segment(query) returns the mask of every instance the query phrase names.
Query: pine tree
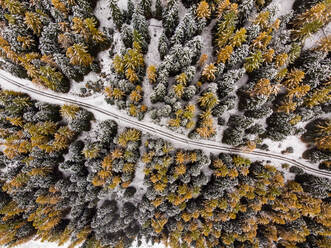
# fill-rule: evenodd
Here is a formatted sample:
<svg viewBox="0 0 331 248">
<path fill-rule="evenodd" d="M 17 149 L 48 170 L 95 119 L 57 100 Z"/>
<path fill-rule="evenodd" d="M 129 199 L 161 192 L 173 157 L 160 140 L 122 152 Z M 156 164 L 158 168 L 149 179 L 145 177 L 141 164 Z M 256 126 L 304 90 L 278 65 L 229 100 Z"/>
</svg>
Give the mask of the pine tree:
<svg viewBox="0 0 331 248">
<path fill-rule="evenodd" d="M 156 67 L 154 65 L 150 65 L 147 69 L 147 76 L 150 83 L 153 84 L 156 82 Z"/>
<path fill-rule="evenodd" d="M 150 37 L 148 27 L 148 23 L 144 15 L 141 13 L 136 9 L 132 17 L 132 24 L 133 28 L 139 32 L 139 33 L 148 44 L 150 40 Z"/>
<path fill-rule="evenodd" d="M 22 48 L 24 49 L 28 49 L 33 48 L 31 47 L 35 45 L 35 40 L 31 37 L 33 36 L 28 35 L 30 36 L 19 36 L 17 37 L 17 41 L 22 43 Z"/>
<path fill-rule="evenodd" d="M 293 37 L 300 40 L 305 39 L 322 27 L 326 24 L 328 19 L 330 15 L 330 11 L 328 10 L 331 4 L 327 1 L 322 1 L 313 6 L 305 12 L 297 16 L 296 17 L 293 22 L 294 29 L 293 30 Z"/>
<path fill-rule="evenodd" d="M 68 15 L 68 10 L 65 4 L 59 0 L 53 0 L 51 1 L 54 7 L 59 11 L 66 16 Z"/>
<path fill-rule="evenodd" d="M 223 0 L 219 2 L 217 8 L 217 13 L 219 18 L 222 17 L 223 12 L 227 9 L 230 5 L 231 4 L 229 0 Z"/>
<path fill-rule="evenodd" d="M 26 13 L 25 11 L 25 22 L 26 24 L 34 33 L 35 34 L 39 36 L 41 32 L 43 25 L 40 19 L 38 14 L 36 13 L 27 11 Z"/>
<path fill-rule="evenodd" d="M 233 47 L 230 45 L 228 45 L 226 46 L 219 51 L 217 55 L 217 63 L 221 63 L 225 64 L 230 57 L 233 51 Z"/>
<path fill-rule="evenodd" d="M 62 92 L 66 92 L 69 90 L 69 86 L 64 80 L 63 74 L 59 72 L 53 67 L 46 65 L 48 66 L 42 66 L 39 68 L 40 72 L 39 78 L 38 79 L 34 78 L 32 81 L 37 80 L 43 84 L 45 86 L 50 89 L 54 91 Z"/>
<path fill-rule="evenodd" d="M 106 39 L 105 35 L 99 30 L 98 30 L 96 26 L 97 24 L 95 18 L 91 17 L 93 18 L 88 18 L 84 19 L 84 23 L 86 27 L 89 31 L 90 34 L 92 38 L 95 42 L 100 43 L 104 42 Z"/>
<path fill-rule="evenodd" d="M 290 99 L 288 100 L 287 100 L 283 102 L 282 101 L 282 105 L 278 107 L 278 111 L 280 112 L 284 112 L 288 114 L 292 112 L 296 109 L 297 105 L 297 104 Z"/>
<path fill-rule="evenodd" d="M 244 66 L 247 72 L 251 72 L 259 68 L 261 64 L 263 61 L 263 55 L 261 51 L 259 50 L 258 50 L 254 53 L 250 55 L 252 56 L 247 57 Z"/>
<path fill-rule="evenodd" d="M 253 89 L 251 90 L 250 95 L 253 96 L 263 95 L 264 96 L 268 96 L 271 94 L 277 94 L 279 88 L 278 85 L 273 85 L 273 87 L 270 83 L 270 80 L 265 78 L 262 78 L 255 84 Z"/>
<path fill-rule="evenodd" d="M 316 49 L 323 52 L 327 53 L 331 51 L 331 35 L 327 35 L 329 36 L 323 38 L 320 40 L 318 45 Z"/>
<path fill-rule="evenodd" d="M 25 9 L 23 4 L 16 0 L 11 0 L 13 1 L 7 0 L 1 2 L 4 2 L 0 5 L 2 5 L 11 13 L 9 14 L 15 15 L 19 15 L 24 13 Z"/>
<path fill-rule="evenodd" d="M 165 30 L 165 34 L 168 38 L 171 37 L 178 24 L 179 24 L 178 7 L 176 3 L 173 4 L 172 5 L 170 1 L 165 9 L 164 8 L 162 19 L 162 24 Z"/>
<path fill-rule="evenodd" d="M 304 71 L 296 69 L 292 69 L 286 76 L 287 80 L 282 83 L 289 89 L 291 89 L 297 87 L 300 83 L 304 79 L 305 75 Z"/>
<path fill-rule="evenodd" d="M 74 105 L 67 105 L 65 104 L 61 106 L 60 112 L 63 118 L 68 119 L 66 120 L 71 120 L 75 119 L 77 114 L 80 109 L 78 106 Z"/>
<path fill-rule="evenodd" d="M 122 25 L 124 22 L 123 14 L 121 12 L 117 4 L 118 0 L 109 0 L 109 6 L 111 10 L 112 18 L 112 19 L 118 30 L 121 30 Z"/>
<path fill-rule="evenodd" d="M 73 41 L 72 37 L 68 34 L 64 33 L 62 33 L 58 35 L 58 42 L 61 44 L 62 48 L 67 49 L 72 45 L 73 45 Z"/>
<path fill-rule="evenodd" d="M 184 84 L 180 83 L 177 84 L 173 86 L 173 87 L 175 94 L 178 98 L 181 98 L 184 92 L 184 88 L 185 88 Z"/>
<path fill-rule="evenodd" d="M 144 16 L 148 19 L 150 19 L 152 17 L 152 13 L 151 8 L 152 4 L 151 0 L 140 0 L 139 5 L 143 11 L 144 12 Z"/>
<path fill-rule="evenodd" d="M 263 54 L 263 58 L 266 63 L 271 63 L 273 61 L 275 50 L 274 52 L 274 48 L 273 50 L 272 48 L 268 50 Z"/>
<path fill-rule="evenodd" d="M 319 135 L 320 136 L 315 138 L 315 143 L 317 147 L 317 148 L 331 151 L 331 121 L 329 120 L 325 120 L 327 121 L 322 122 L 322 124 L 317 125 L 317 132 Z"/>
<path fill-rule="evenodd" d="M 310 90 L 310 85 L 301 85 L 299 86 L 298 86 L 289 90 L 288 91 L 287 95 L 291 100 L 295 95 L 295 97 L 300 98 L 301 98 L 307 94 Z"/>
<path fill-rule="evenodd" d="M 155 6 L 155 10 L 154 17 L 155 18 L 159 20 L 163 19 L 162 18 L 162 14 L 163 8 L 161 1 L 162 0 L 156 0 Z"/>
<path fill-rule="evenodd" d="M 217 71 L 217 67 L 212 63 L 210 64 L 205 66 L 202 72 L 202 76 L 204 76 L 208 81 L 212 81 L 216 79 L 215 73 L 216 75 Z"/>
<path fill-rule="evenodd" d="M 166 33 L 162 33 L 159 40 L 158 49 L 160 54 L 160 58 L 164 60 L 165 54 L 166 56 L 169 50 L 169 41 L 166 35 L 164 34 Z"/>
<path fill-rule="evenodd" d="M 321 104 L 326 103 L 331 100 L 331 86 L 328 86 L 328 83 L 325 88 L 324 86 L 323 88 L 314 90 L 312 94 L 306 98 L 305 103 L 305 105 L 311 108 L 317 105 Z"/>
<path fill-rule="evenodd" d="M 218 102 L 219 101 L 216 95 L 212 92 L 206 92 L 199 98 L 200 106 L 201 106 L 206 109 L 212 109 Z"/>
<path fill-rule="evenodd" d="M 83 19 L 75 16 L 72 20 L 73 24 L 71 27 L 71 28 L 75 33 L 80 34 L 84 37 L 85 41 L 89 41 L 88 40 L 90 36 L 90 33 L 85 24 Z"/>
<path fill-rule="evenodd" d="M 266 32 L 263 32 L 259 34 L 257 38 L 252 41 L 252 47 L 262 50 L 265 50 L 266 48 L 269 44 L 271 42 L 272 36 L 270 35 Z"/>
<path fill-rule="evenodd" d="M 70 63 L 74 65 L 78 65 L 89 66 L 91 65 L 93 61 L 93 57 L 88 53 L 87 48 L 87 47 L 80 43 L 78 44 L 76 43 L 67 49 L 66 54 L 66 56 L 70 59 Z"/>
<path fill-rule="evenodd" d="M 237 30 L 235 34 L 230 38 L 230 45 L 233 47 L 239 47 L 243 44 L 242 43 L 246 41 L 246 34 L 247 30 L 244 28 L 240 28 L 242 29 Z"/>
<path fill-rule="evenodd" d="M 202 1 L 198 4 L 196 12 L 198 18 L 210 18 L 211 14 L 211 11 L 209 5 L 206 1 Z"/>
</svg>

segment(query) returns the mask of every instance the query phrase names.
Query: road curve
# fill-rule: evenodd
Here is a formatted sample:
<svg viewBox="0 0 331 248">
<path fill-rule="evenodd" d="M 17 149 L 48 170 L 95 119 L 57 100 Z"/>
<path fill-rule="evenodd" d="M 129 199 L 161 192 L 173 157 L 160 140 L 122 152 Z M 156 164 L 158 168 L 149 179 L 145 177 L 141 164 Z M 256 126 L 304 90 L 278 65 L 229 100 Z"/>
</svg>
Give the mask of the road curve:
<svg viewBox="0 0 331 248">
<path fill-rule="evenodd" d="M 217 152 L 232 153 L 251 156 L 266 160 L 271 159 L 278 160 L 303 169 L 305 172 L 331 179 L 331 172 L 317 169 L 310 165 L 304 161 L 286 156 L 264 151 L 257 149 L 251 152 L 242 151 L 242 149 L 225 145 L 219 144 L 213 141 L 205 140 L 204 141 L 192 140 L 185 136 L 173 132 L 169 130 L 164 130 L 158 126 L 149 125 L 132 118 L 116 114 L 102 108 L 100 108 L 84 102 L 57 95 L 54 93 L 47 92 L 27 86 L 4 75 L 0 72 L 0 78 L 6 82 L 1 81 L 0 84 L 8 83 L 20 89 L 52 99 L 65 102 L 70 104 L 74 104 L 87 109 L 98 112 L 114 119 L 121 121 L 134 128 L 139 128 L 143 131 L 160 137 L 170 141 L 176 141 L 185 145 L 189 145 L 195 148 L 199 149 L 203 148 Z"/>
</svg>

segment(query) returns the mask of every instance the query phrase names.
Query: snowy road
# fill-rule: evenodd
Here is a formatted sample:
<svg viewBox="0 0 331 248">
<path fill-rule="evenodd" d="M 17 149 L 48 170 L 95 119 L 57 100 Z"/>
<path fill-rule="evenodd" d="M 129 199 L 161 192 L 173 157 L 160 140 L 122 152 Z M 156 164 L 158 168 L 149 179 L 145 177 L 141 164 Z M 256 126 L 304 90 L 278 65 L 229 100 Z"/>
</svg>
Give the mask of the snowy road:
<svg viewBox="0 0 331 248">
<path fill-rule="evenodd" d="M 253 157 L 258 160 L 275 160 L 302 168 L 305 172 L 319 176 L 326 177 L 331 179 L 331 172 L 314 168 L 315 165 L 310 164 L 302 159 L 294 158 L 289 156 L 281 155 L 256 149 L 252 152 L 248 152 L 241 149 L 218 143 L 213 141 L 205 140 L 204 141 L 192 140 L 185 136 L 165 129 L 155 124 L 136 120 L 135 118 L 118 114 L 97 106 L 94 106 L 86 102 L 82 99 L 76 100 L 69 97 L 65 97 L 59 94 L 34 88 L 12 79 L 0 71 L 0 77 L 1 81 L 0 84 L 4 89 L 8 88 L 13 89 L 13 85 L 15 89 L 25 92 L 32 94 L 30 95 L 42 96 L 54 102 L 54 100 L 60 103 L 65 103 L 74 104 L 89 110 L 95 114 L 97 113 L 123 123 L 127 126 L 140 129 L 149 134 L 158 136 L 168 141 L 182 144 L 182 147 L 193 149 L 204 149 L 213 152 L 234 153 L 247 156 L 248 157 Z"/>
</svg>

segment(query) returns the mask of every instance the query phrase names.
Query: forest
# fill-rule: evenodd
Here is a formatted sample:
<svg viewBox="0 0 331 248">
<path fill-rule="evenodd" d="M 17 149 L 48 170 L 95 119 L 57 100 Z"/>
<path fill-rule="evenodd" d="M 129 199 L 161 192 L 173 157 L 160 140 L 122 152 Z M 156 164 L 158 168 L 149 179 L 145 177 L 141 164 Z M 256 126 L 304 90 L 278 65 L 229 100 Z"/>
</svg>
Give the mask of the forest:
<svg viewBox="0 0 331 248">
<path fill-rule="evenodd" d="M 149 121 L 195 140 L 210 140 L 249 151 L 256 149 L 269 150 L 266 140 L 281 142 L 290 137 L 297 136 L 307 149 L 299 155 L 320 169 L 331 171 L 331 56 L 331 35 L 327 33 L 331 17 L 331 0 L 295 0 L 290 13 L 281 13 L 272 0 L 109 0 L 106 7 L 109 13 L 103 20 L 97 18 L 98 0 L 0 0 L 0 68 L 19 78 L 30 80 L 38 89 L 72 97 L 77 87 L 84 84 L 93 97 L 101 96 L 108 106 L 140 121 Z M 46 241 L 74 248 L 130 248 L 136 240 L 139 246 L 145 241 L 170 247 L 223 248 L 288 248 L 331 247 L 331 181 L 327 178 L 315 176 L 293 166 L 274 164 L 265 158 L 253 159 L 233 153 L 217 153 L 201 149 L 191 149 L 111 119 L 101 120 L 88 110 L 76 105 L 45 102 L 28 94 L 0 87 L 0 246 L 13 247 L 34 240 Z M 85 76 L 98 75 L 91 85 L 85 84 Z M 318 40 L 309 47 L 310 38 L 319 33 Z M 283 153 L 293 153 L 293 147 L 288 147 Z"/>
<path fill-rule="evenodd" d="M 329 54 L 331 37 L 323 28 L 328 25 L 331 13 L 330 0 L 296 0 L 290 13 L 282 15 L 271 1 L 259 0 L 211 0 L 207 1 L 171 0 L 166 2 L 146 0 L 136 1 L 128 0 L 126 9 L 120 8 L 118 0 L 110 0 L 107 5 L 110 13 L 107 28 L 98 29 L 99 23 L 93 11 L 98 1 L 75 0 L 69 1 L 52 0 L 36 1 L 16 1 L 2 0 L 0 4 L 0 19 L 3 29 L 0 33 L 1 68 L 19 77 L 28 78 L 36 84 L 57 92 L 68 93 L 90 72 L 104 75 L 98 80 L 87 84 L 83 91 L 93 91 L 97 94 L 103 93 L 105 101 L 139 120 L 150 119 L 155 123 L 167 126 L 172 131 L 184 134 L 193 139 L 212 139 L 228 145 L 252 149 L 269 149 L 264 140 L 282 141 L 291 136 L 299 137 L 308 147 L 301 156 L 323 169 L 330 170 L 331 149 L 330 144 L 330 85 L 331 63 Z M 305 48 L 305 41 L 322 28 L 324 34 L 312 48 Z M 150 30 L 152 21 L 160 23 L 160 37 L 153 44 Z M 101 64 L 97 55 L 100 50 L 106 50 L 111 64 Z M 147 58 L 151 53 L 160 60 L 158 64 L 151 63 Z"/>
<path fill-rule="evenodd" d="M 92 113 L 74 105 L 55 105 L 34 100 L 26 94 L 13 91 L 0 90 L 0 132 L 1 144 L 4 148 L 0 155 L 0 244 L 11 247 L 36 239 L 62 244 L 69 242 L 71 247 L 95 248 L 129 247 L 135 239 L 140 243 L 142 239 L 156 243 L 161 242 L 172 247 L 273 247 L 327 247 L 330 243 L 330 207 L 331 180 L 297 171 L 294 180 L 285 180 L 284 173 L 270 164 L 251 160 L 235 154 L 209 154 L 201 150 L 191 150 L 174 147 L 170 142 L 157 138 L 133 128 L 121 127 L 114 120 L 96 121 Z M 142 178 L 138 175 L 137 170 L 141 170 Z"/>
</svg>

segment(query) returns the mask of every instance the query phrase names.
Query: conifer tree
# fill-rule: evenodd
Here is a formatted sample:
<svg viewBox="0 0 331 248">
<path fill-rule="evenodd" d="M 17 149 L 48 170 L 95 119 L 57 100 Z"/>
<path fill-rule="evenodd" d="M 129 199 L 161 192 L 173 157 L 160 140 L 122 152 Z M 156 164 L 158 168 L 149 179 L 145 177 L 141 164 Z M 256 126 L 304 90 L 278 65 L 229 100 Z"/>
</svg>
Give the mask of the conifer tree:
<svg viewBox="0 0 331 248">
<path fill-rule="evenodd" d="M 117 29 L 120 30 L 121 30 L 122 25 L 124 21 L 123 19 L 123 15 L 117 4 L 118 0 L 110 0 L 109 2 L 109 6 L 111 10 L 112 18 L 112 19 L 115 24 Z"/>
<path fill-rule="evenodd" d="M 155 10 L 154 17 L 157 19 L 161 20 L 162 18 L 162 13 L 163 7 L 161 1 L 162 0 L 156 0 L 155 5 Z"/>
<path fill-rule="evenodd" d="M 152 16 L 152 12 L 151 8 L 152 4 L 151 0 L 141 0 L 139 3 L 140 8 L 143 10 L 144 16 L 148 19 L 150 19 Z"/>
<path fill-rule="evenodd" d="M 34 33 L 35 34 L 39 36 L 41 32 L 42 27 L 42 23 L 37 13 L 27 11 L 26 13 L 25 11 L 25 22 L 26 24 Z"/>
<path fill-rule="evenodd" d="M 87 48 L 87 47 L 82 44 L 78 44 L 76 43 L 67 49 L 66 54 L 69 59 L 71 64 L 76 65 L 90 66 L 92 64 L 93 60 L 92 56 L 88 53 Z"/>
<path fill-rule="evenodd" d="M 200 18 L 206 18 L 206 19 L 210 17 L 211 13 L 211 11 L 209 5 L 206 1 L 202 1 L 198 4 L 197 8 L 196 13 L 197 11 L 197 17 Z"/>
</svg>

